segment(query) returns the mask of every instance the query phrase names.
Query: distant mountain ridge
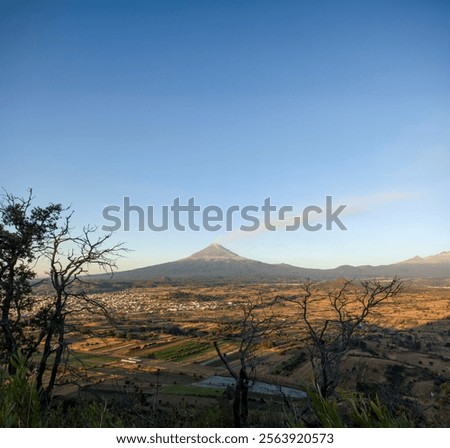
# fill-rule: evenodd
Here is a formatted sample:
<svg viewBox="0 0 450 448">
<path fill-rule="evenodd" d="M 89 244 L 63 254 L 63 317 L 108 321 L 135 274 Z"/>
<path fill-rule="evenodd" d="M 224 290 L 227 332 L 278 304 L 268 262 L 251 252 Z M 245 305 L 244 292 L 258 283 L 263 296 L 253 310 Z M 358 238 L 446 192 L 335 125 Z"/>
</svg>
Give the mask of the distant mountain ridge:
<svg viewBox="0 0 450 448">
<path fill-rule="evenodd" d="M 185 258 L 179 260 L 131 270 L 118 272 L 113 276 L 113 281 L 125 281 L 129 282 L 153 280 L 194 279 L 213 279 L 259 281 L 270 281 L 288 279 L 331 279 L 340 277 L 353 278 L 393 277 L 398 276 L 405 278 L 450 278 L 450 252 L 445 252 L 424 258 L 416 257 L 394 264 L 375 266 L 368 265 L 362 266 L 343 265 L 333 269 L 314 269 L 294 266 L 287 264 L 270 264 L 242 257 L 217 243 L 213 243 L 205 248 Z M 91 277 L 107 279 L 105 275 L 97 275 Z"/>
<path fill-rule="evenodd" d="M 416 256 L 410 259 L 404 260 L 406 261 L 401 262 L 401 264 L 438 264 L 443 263 L 445 264 L 450 263 L 450 251 L 445 251 L 436 255 L 432 255 L 427 257 L 421 258 L 423 257 Z"/>
</svg>

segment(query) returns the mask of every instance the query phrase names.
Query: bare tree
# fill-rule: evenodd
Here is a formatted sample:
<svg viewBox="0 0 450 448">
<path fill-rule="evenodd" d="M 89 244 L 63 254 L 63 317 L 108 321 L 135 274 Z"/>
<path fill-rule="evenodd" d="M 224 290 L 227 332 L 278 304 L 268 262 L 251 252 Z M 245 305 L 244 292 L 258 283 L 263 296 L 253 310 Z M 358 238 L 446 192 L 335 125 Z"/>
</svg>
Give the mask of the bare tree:
<svg viewBox="0 0 450 448">
<path fill-rule="evenodd" d="M 323 397 L 328 397 L 333 393 L 339 382 L 340 376 L 340 367 L 342 360 L 351 347 L 357 330 L 365 321 L 369 314 L 373 314 L 381 304 L 401 293 L 405 284 L 396 276 L 393 280 L 385 282 L 374 280 L 364 280 L 356 284 L 352 281 L 345 281 L 342 286 L 325 293 L 320 292 L 320 285 L 311 281 L 301 284 L 301 294 L 287 299 L 298 306 L 300 322 L 306 327 L 309 353 L 313 369 L 316 386 Z M 317 314 L 331 316 L 326 318 L 317 317 Z M 328 303 L 328 309 L 323 305 Z"/>
<path fill-rule="evenodd" d="M 237 353 L 239 362 L 237 366 L 233 367 L 227 355 L 222 352 L 217 341 L 213 343 L 219 357 L 228 371 L 235 381 L 233 407 L 234 427 L 246 427 L 248 420 L 248 399 L 250 387 L 255 378 L 258 361 L 255 353 L 263 340 L 265 338 L 280 328 L 280 324 L 276 317 L 273 313 L 266 314 L 263 309 L 262 298 L 259 296 L 259 300 L 255 301 L 248 299 L 240 305 L 242 314 L 238 323 L 233 326 L 232 330 L 236 338 L 239 342 Z"/>
<path fill-rule="evenodd" d="M 96 266 L 107 272 L 112 272 L 116 267 L 116 261 L 121 252 L 125 250 L 122 244 L 105 246 L 112 234 L 95 237 L 96 227 L 85 227 L 81 235 L 73 236 L 70 226 L 71 215 L 69 215 L 59 229 L 53 233 L 51 242 L 46 253 L 50 266 L 49 274 L 54 293 L 48 303 L 41 311 L 41 330 L 40 337 L 43 348 L 38 365 L 36 378 L 37 388 L 41 390 L 44 404 L 50 400 L 64 352 L 68 349 L 66 334 L 69 315 L 80 315 L 99 311 L 106 314 L 106 309 L 101 303 L 91 298 L 86 292 L 84 278 L 90 267 Z M 44 377 L 48 368 L 50 375 Z M 45 386 L 44 378 L 48 379 Z"/>
</svg>

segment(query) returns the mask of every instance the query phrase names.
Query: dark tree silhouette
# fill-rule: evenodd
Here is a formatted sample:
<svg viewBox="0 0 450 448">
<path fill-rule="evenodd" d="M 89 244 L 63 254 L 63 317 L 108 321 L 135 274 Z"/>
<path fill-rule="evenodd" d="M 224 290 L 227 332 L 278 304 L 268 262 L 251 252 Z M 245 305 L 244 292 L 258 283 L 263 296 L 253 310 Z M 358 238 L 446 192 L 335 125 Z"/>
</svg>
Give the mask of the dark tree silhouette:
<svg viewBox="0 0 450 448">
<path fill-rule="evenodd" d="M 47 304 L 41 311 L 41 331 L 43 346 L 37 371 L 36 383 L 38 388 L 42 391 L 44 403 L 50 400 L 64 352 L 68 349 L 66 338 L 67 318 L 72 314 L 101 312 L 107 316 L 107 309 L 99 302 L 93 299 L 86 293 L 84 277 L 88 272 L 89 267 L 96 266 L 107 272 L 113 272 L 116 267 L 116 260 L 120 253 L 126 250 L 121 243 L 111 246 L 105 246 L 112 234 L 95 237 L 96 227 L 85 227 L 81 235 L 73 236 L 69 223 L 72 215 L 68 215 L 61 226 L 52 234 L 51 243 L 47 249 L 46 256 L 50 265 L 49 275 L 54 292 Z M 44 385 L 44 375 L 48 367 L 50 371 L 46 385 Z"/>
<path fill-rule="evenodd" d="M 0 353 L 3 361 L 7 363 L 9 372 L 14 373 L 15 367 L 10 361 L 17 353 L 20 348 L 28 360 L 33 353 L 38 343 L 32 335 L 26 336 L 24 330 L 24 321 L 23 314 L 32 310 L 34 304 L 30 297 L 31 291 L 31 283 L 35 277 L 34 266 L 36 262 L 43 254 L 51 234 L 55 230 L 62 211 L 62 204 L 51 204 L 44 208 L 32 206 L 32 191 L 30 190 L 27 198 L 18 198 L 6 192 L 0 196 L 0 309 L 1 315 L 0 326 L 1 330 L 0 339 Z"/>
<path fill-rule="evenodd" d="M 392 280 L 384 282 L 376 280 L 364 280 L 356 284 L 351 281 L 345 281 L 343 285 L 331 291 L 323 293 L 317 283 L 309 281 L 301 285 L 301 294 L 287 299 L 298 306 L 300 323 L 306 327 L 308 345 L 316 386 L 324 398 L 328 397 L 333 393 L 339 382 L 341 361 L 351 347 L 356 334 L 356 330 L 363 324 L 369 314 L 373 314 L 376 309 L 384 302 L 400 294 L 404 288 L 404 283 L 398 277 Z M 325 315 L 330 312 L 330 318 L 313 317 L 313 301 L 319 301 L 322 306 L 321 311 Z M 317 302 L 315 308 L 317 315 Z"/>
<path fill-rule="evenodd" d="M 234 337 L 239 341 L 238 352 L 238 365 L 233 367 L 226 354 L 222 353 L 217 340 L 213 343 L 219 357 L 228 371 L 235 381 L 233 407 L 233 418 L 235 427 L 246 427 L 248 420 L 248 402 L 250 386 L 255 377 L 258 360 L 255 353 L 263 340 L 272 333 L 278 330 L 281 326 L 279 321 L 273 313 L 265 314 L 262 310 L 264 307 L 261 297 L 256 301 L 249 299 L 240 305 L 242 314 L 238 323 L 230 330 L 234 333 Z"/>
<path fill-rule="evenodd" d="M 11 375 L 16 374 L 13 360 L 19 353 L 27 368 L 32 369 L 36 363 L 36 385 L 44 405 L 49 403 L 65 351 L 68 349 L 66 334 L 68 326 L 68 317 L 73 314 L 100 312 L 106 313 L 104 306 L 90 297 L 86 292 L 84 279 L 89 267 L 96 266 L 111 273 L 116 267 L 116 258 L 125 250 L 122 244 L 106 246 L 112 234 L 96 236 L 96 227 L 86 227 L 80 235 L 74 235 L 70 225 L 72 215 L 59 204 L 51 204 L 44 208 L 31 205 L 33 200 L 31 189 L 28 198 L 19 198 L 8 193 L 2 194 L 0 202 L 0 353 Z M 47 262 L 49 280 L 52 292 L 47 297 L 34 295 L 32 287 L 37 284 L 34 271 L 37 261 L 42 263 Z M 64 218 L 62 213 L 68 213 Z"/>
</svg>

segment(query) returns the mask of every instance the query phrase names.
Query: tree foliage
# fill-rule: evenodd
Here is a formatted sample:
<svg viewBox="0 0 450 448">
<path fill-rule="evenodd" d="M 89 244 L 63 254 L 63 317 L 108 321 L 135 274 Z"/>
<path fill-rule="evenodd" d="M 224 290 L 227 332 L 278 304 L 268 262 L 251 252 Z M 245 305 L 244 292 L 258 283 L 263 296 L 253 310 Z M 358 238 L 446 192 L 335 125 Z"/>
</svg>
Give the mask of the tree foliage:
<svg viewBox="0 0 450 448">
<path fill-rule="evenodd" d="M 70 226 L 72 214 L 60 204 L 51 204 L 44 208 L 32 205 L 33 198 L 30 190 L 28 198 L 19 198 L 6 192 L 0 199 L 0 309 L 1 313 L 0 340 L 0 355 L 7 365 L 9 374 L 14 375 L 16 371 L 16 358 L 20 352 L 25 366 L 30 370 L 36 365 L 36 375 L 35 384 L 43 405 L 49 404 L 64 354 L 68 350 L 67 329 L 74 330 L 69 321 L 71 315 L 96 312 L 106 313 L 105 307 L 88 296 L 85 290 L 85 277 L 90 267 L 94 266 L 111 273 L 116 267 L 116 258 L 125 250 L 122 244 L 108 245 L 111 234 L 97 235 L 96 228 L 88 226 L 78 235 Z M 35 266 L 38 261 L 47 267 L 48 278 L 42 280 L 51 285 L 51 293 L 44 297 L 33 295 L 33 281 L 35 284 Z"/>
<path fill-rule="evenodd" d="M 30 191 L 27 198 L 19 198 L 7 193 L 3 194 L 0 198 L 0 309 L 1 315 L 0 352 L 2 359 L 8 363 L 10 373 L 14 373 L 14 366 L 11 361 L 20 348 L 28 360 L 36 349 L 38 343 L 33 336 L 26 335 L 24 331 L 24 313 L 31 313 L 34 304 L 31 298 L 31 282 L 35 278 L 34 265 L 39 258 L 43 255 L 52 232 L 57 228 L 57 224 L 62 212 L 62 204 L 51 204 L 44 208 L 32 206 L 32 192 Z"/>
</svg>

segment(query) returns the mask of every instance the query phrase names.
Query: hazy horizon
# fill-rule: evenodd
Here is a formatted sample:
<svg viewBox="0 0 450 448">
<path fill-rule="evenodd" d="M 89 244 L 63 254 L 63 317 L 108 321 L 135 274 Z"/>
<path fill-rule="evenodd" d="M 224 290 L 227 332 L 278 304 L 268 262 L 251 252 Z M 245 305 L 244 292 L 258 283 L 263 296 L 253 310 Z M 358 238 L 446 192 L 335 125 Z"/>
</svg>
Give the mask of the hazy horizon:
<svg viewBox="0 0 450 448">
<path fill-rule="evenodd" d="M 280 260 L 276 262 L 267 262 L 263 260 L 248 257 L 234 250 L 229 247 L 219 243 L 214 242 L 204 247 L 198 248 L 194 251 L 190 253 L 181 255 L 179 258 L 167 260 L 160 263 L 146 264 L 139 266 L 136 265 L 129 269 L 120 269 L 121 263 L 118 264 L 119 268 L 116 272 L 122 272 L 130 270 L 139 269 L 154 266 L 161 264 L 181 261 L 190 257 L 198 252 L 201 252 L 212 246 L 218 246 L 244 259 L 254 261 L 277 265 L 278 264 L 288 264 L 292 266 L 301 268 L 322 270 L 333 269 L 343 266 L 348 266 L 348 263 L 341 263 L 343 264 L 324 267 L 318 267 L 310 265 L 298 265 L 285 262 L 287 261 Z M 407 259 L 400 259 L 390 263 L 380 263 L 379 266 L 405 262 L 418 257 L 422 259 L 427 259 L 427 258 L 445 254 L 450 259 L 450 251 L 444 251 L 434 254 L 428 254 L 416 255 Z M 38 278 L 46 277 L 45 273 L 42 269 L 38 269 Z M 104 272 L 98 269 L 89 270 L 89 274 L 94 274 Z M 362 263 L 361 265 L 354 265 L 354 267 L 365 266 L 377 266 L 366 263 Z M 132 259 L 132 256 L 128 257 Z"/>
</svg>

